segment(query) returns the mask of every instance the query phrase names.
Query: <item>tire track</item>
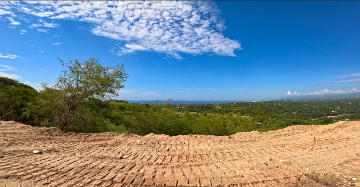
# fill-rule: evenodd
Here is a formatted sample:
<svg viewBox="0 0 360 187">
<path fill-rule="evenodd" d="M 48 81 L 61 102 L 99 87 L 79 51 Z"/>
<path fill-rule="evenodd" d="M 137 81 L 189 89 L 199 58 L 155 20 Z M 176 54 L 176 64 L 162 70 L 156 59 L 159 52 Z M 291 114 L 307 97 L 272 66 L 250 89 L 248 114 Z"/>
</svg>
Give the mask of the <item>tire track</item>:
<svg viewBox="0 0 360 187">
<path fill-rule="evenodd" d="M 0 126 L 0 186 L 35 186 L 39 185 L 50 186 L 216 186 L 301 186 L 352 185 L 359 186 L 360 158 L 359 122 L 341 122 L 324 126 L 294 126 L 279 130 L 266 133 L 256 132 L 239 133 L 226 137 L 222 137 L 199 135 L 186 135 L 172 137 L 164 135 L 157 135 L 151 134 L 142 137 L 129 133 L 121 134 L 111 133 L 89 134 L 63 133 L 55 128 L 45 128 L 33 127 L 12 122 L 3 122 Z M 32 150 L 40 150 L 43 154 L 33 154 Z M 316 140 L 312 149 L 314 135 Z"/>
</svg>

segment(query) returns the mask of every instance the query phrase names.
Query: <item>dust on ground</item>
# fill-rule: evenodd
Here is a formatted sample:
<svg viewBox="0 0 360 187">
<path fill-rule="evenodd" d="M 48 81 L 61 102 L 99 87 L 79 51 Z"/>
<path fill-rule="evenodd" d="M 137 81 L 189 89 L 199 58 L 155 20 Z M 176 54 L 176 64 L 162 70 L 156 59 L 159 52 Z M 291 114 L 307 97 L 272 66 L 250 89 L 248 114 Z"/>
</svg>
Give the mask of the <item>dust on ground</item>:
<svg viewBox="0 0 360 187">
<path fill-rule="evenodd" d="M 243 132 L 228 136 L 182 135 L 172 137 L 165 135 L 150 134 L 145 136 L 139 136 L 128 132 L 124 134 L 112 133 L 64 133 L 55 128 L 34 127 L 10 121 L 2 121 L 0 125 L 0 186 L 148 186 L 360 186 L 360 122 L 356 121 L 338 122 L 330 125 L 308 126 L 292 126 L 279 130 L 267 132 Z"/>
</svg>

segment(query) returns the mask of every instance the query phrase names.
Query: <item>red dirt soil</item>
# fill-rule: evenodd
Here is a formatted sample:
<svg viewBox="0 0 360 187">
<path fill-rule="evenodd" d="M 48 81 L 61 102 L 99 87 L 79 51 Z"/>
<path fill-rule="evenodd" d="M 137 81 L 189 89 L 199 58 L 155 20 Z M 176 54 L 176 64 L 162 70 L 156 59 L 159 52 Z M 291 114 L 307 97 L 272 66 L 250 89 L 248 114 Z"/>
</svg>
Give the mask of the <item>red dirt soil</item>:
<svg viewBox="0 0 360 187">
<path fill-rule="evenodd" d="M 1 121 L 0 126 L 0 187 L 7 186 L 144 186 L 360 186 L 360 122 L 356 121 L 338 122 L 334 124 L 319 126 L 292 126 L 284 129 L 268 132 L 251 132 L 239 133 L 229 136 L 184 135 L 171 137 L 166 135 L 153 135 L 140 136 L 130 133 L 121 134 L 113 133 L 64 133 L 55 128 L 34 127 L 10 121 Z M 34 149 L 42 152 L 39 154 L 33 153 Z"/>
</svg>

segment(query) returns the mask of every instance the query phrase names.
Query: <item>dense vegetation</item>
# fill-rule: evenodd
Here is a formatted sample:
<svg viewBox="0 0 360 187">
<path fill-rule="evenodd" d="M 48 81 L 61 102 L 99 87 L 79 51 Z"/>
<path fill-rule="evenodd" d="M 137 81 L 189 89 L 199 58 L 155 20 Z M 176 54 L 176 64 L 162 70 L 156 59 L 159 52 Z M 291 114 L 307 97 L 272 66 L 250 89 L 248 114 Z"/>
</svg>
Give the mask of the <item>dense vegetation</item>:
<svg viewBox="0 0 360 187">
<path fill-rule="evenodd" d="M 355 120 L 360 119 L 360 98 L 286 101 L 240 102 L 221 104 L 172 104 L 168 102 L 164 104 L 139 104 L 116 100 L 104 100 L 112 96 L 116 96 L 118 89 L 122 88 L 127 75 L 121 66 L 113 68 L 100 66 L 98 60 L 90 59 L 81 64 L 77 60 L 64 63 L 60 60 L 65 68 L 59 78 L 57 83 L 51 87 L 43 83 L 43 90 L 39 92 L 32 87 L 11 79 L 0 77 L 0 120 L 11 120 L 35 126 L 55 126 L 65 131 L 84 132 L 101 132 L 112 131 L 121 133 L 129 130 L 135 134 L 144 135 L 151 133 L 172 135 L 187 134 L 226 135 L 252 130 L 265 131 L 274 130 L 293 125 L 304 125 L 327 124 L 342 120 Z"/>
</svg>

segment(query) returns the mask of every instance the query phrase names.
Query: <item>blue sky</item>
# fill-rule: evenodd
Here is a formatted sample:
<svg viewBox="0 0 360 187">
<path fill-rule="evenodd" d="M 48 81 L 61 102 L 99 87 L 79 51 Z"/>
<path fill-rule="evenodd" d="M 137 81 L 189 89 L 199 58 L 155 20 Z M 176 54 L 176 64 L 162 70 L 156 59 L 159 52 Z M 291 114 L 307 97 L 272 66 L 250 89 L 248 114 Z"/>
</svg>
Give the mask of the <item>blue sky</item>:
<svg viewBox="0 0 360 187">
<path fill-rule="evenodd" d="M 360 71 L 359 67 L 360 51 L 360 1 L 288 1 L 190 1 L 134 2 L 136 1 L 88 2 L 60 1 L 56 2 L 43 1 L 37 2 L 30 1 L 20 2 L 12 1 L 6 2 L 0 1 L 0 75 L 18 80 L 37 88 L 40 83 L 45 82 L 50 84 L 55 82 L 62 68 L 57 59 L 68 60 L 86 60 L 92 57 L 100 59 L 100 63 L 105 66 L 125 65 L 125 70 L 129 75 L 124 88 L 120 90 L 118 99 L 133 100 L 166 100 L 171 98 L 178 100 L 235 101 L 278 99 L 293 97 L 355 93 L 360 93 Z"/>
</svg>

